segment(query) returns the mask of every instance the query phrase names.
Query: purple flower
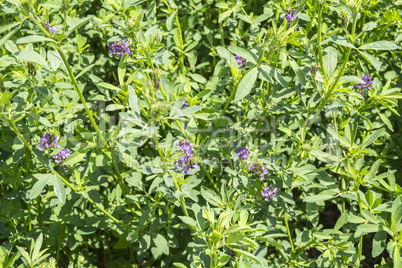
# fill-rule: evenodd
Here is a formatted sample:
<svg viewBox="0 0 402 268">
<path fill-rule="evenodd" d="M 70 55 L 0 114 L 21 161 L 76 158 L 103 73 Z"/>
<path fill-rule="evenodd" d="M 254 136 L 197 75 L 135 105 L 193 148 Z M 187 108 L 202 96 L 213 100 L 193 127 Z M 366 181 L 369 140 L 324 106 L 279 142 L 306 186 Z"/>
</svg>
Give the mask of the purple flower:
<svg viewBox="0 0 402 268">
<path fill-rule="evenodd" d="M 276 197 L 277 195 L 277 188 L 268 186 L 266 187 L 265 187 L 263 191 L 261 193 L 262 196 L 265 197 L 265 201 L 269 201 L 273 199 L 273 197 Z"/>
<path fill-rule="evenodd" d="M 239 68 L 243 68 L 244 67 L 246 63 L 246 59 L 239 56 L 239 55 L 235 55 L 237 56 L 234 56 L 239 66 Z"/>
<path fill-rule="evenodd" d="M 235 259 L 234 260 L 235 256 L 235 252 L 231 249 L 229 247 L 227 250 L 227 254 L 231 257 L 230 260 L 234 261 Z"/>
<path fill-rule="evenodd" d="M 131 53 L 128 42 L 127 42 L 124 40 L 120 41 L 122 42 L 116 42 L 107 44 L 107 45 L 110 49 L 109 52 L 111 55 L 115 55 L 119 58 L 125 53 L 127 54 L 125 55 L 131 56 Z"/>
<path fill-rule="evenodd" d="M 311 70 L 310 68 L 310 73 L 313 74 L 315 75 L 313 76 L 315 76 L 319 68 L 318 66 L 312 65 Z"/>
<path fill-rule="evenodd" d="M 181 109 L 184 109 L 186 107 L 184 106 L 189 106 L 189 104 L 186 98 L 185 101 L 182 106 Z"/>
<path fill-rule="evenodd" d="M 63 165 L 64 159 L 65 161 L 71 154 L 70 155 L 70 150 L 66 148 L 67 149 L 63 149 L 56 155 L 52 155 L 52 157 L 56 163 L 63 166 L 63 169 L 65 169 L 68 167 L 65 165 Z"/>
<path fill-rule="evenodd" d="M 294 13 L 292 8 L 288 8 L 286 11 L 286 13 L 284 17 L 284 19 L 285 17 L 288 23 L 287 28 L 288 29 L 289 29 L 291 25 L 291 24 L 296 18 L 297 11 L 294 11 Z"/>
<path fill-rule="evenodd" d="M 368 75 L 364 75 L 362 79 L 365 83 L 366 84 L 362 84 L 360 83 L 356 85 L 353 86 L 356 88 L 361 89 L 360 95 L 364 95 L 365 91 L 367 90 L 371 90 L 372 88 L 372 86 L 371 86 L 373 82 L 372 79 L 372 77 Z"/>
<path fill-rule="evenodd" d="M 56 149 L 61 147 L 58 143 L 60 139 L 60 137 L 55 135 L 56 134 L 49 134 L 47 131 L 41 138 L 38 148 L 41 151 L 43 151 L 47 149 L 48 148 L 50 149 L 52 146 Z"/>
<path fill-rule="evenodd" d="M 180 149 L 183 153 L 175 166 L 176 168 L 180 168 L 183 167 L 182 173 L 187 174 L 188 174 L 189 168 L 194 169 L 198 167 L 198 164 L 196 163 L 196 159 L 193 153 L 194 149 L 193 148 L 193 144 L 191 143 L 187 140 L 181 140 L 179 144 L 176 144 L 180 146 Z"/>
<path fill-rule="evenodd" d="M 236 152 L 240 160 L 243 160 L 244 164 L 246 164 L 249 158 L 250 151 L 246 148 L 243 147 L 239 148 Z"/>
<path fill-rule="evenodd" d="M 265 166 L 260 163 L 253 163 L 247 168 L 256 174 L 258 174 L 260 176 L 260 180 L 263 181 L 265 181 L 265 175 L 268 175 L 269 173 Z"/>
<path fill-rule="evenodd" d="M 48 30 L 50 34 L 51 32 L 54 36 L 58 30 L 55 26 L 51 27 L 49 23 L 50 22 L 43 21 L 45 26 L 46 26 L 46 27 Z"/>
<path fill-rule="evenodd" d="M 36 71 L 35 66 L 33 62 L 27 62 L 28 73 L 31 75 L 36 75 Z"/>
</svg>

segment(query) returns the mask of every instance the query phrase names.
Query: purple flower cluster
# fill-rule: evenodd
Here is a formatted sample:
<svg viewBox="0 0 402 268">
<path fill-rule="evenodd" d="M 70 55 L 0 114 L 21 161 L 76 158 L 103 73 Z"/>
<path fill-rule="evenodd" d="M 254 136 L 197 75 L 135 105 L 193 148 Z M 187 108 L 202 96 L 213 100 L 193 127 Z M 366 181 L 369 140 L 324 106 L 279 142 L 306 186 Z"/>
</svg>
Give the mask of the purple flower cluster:
<svg viewBox="0 0 402 268">
<path fill-rule="evenodd" d="M 57 149 L 61 147 L 58 143 L 60 141 L 60 137 L 56 135 L 53 131 L 49 131 L 51 132 L 47 132 L 42 136 L 38 145 L 38 150 L 43 151 L 47 149 L 51 149 L 52 148 Z M 62 149 L 58 154 L 54 155 L 52 155 L 52 157 L 57 164 L 62 165 L 65 159 L 67 159 L 70 155 L 70 150 L 68 149 Z M 63 165 L 63 169 L 65 169 L 68 167 L 65 165 Z"/>
<path fill-rule="evenodd" d="M 127 54 L 125 55 L 131 56 L 131 53 L 128 42 L 127 42 L 124 40 L 120 41 L 122 42 L 116 42 L 107 44 L 107 45 L 110 49 L 109 53 L 112 55 L 116 55 L 119 59 L 125 52 Z"/>
<path fill-rule="evenodd" d="M 66 149 L 62 149 L 57 155 L 52 155 L 52 157 L 57 164 L 62 165 L 65 159 L 66 160 L 70 155 L 70 150 L 68 148 L 64 148 Z M 65 165 L 63 165 L 63 169 L 65 169 L 68 167 Z"/>
<path fill-rule="evenodd" d="M 36 71 L 35 66 L 33 62 L 27 62 L 28 73 L 31 75 L 36 75 Z"/>
<path fill-rule="evenodd" d="M 318 66 L 312 65 L 311 70 L 310 68 L 310 73 L 316 75 L 317 72 L 319 68 Z"/>
<path fill-rule="evenodd" d="M 55 26 L 51 27 L 49 23 L 50 22 L 43 21 L 45 26 L 46 26 L 46 27 L 48 30 L 50 34 L 51 32 L 54 36 L 58 30 Z"/>
<path fill-rule="evenodd" d="M 277 195 L 277 188 L 268 186 L 266 187 L 265 187 L 263 191 L 261 193 L 262 196 L 265 197 L 265 201 L 269 201 L 273 199 L 273 197 L 276 197 Z"/>
<path fill-rule="evenodd" d="M 59 146 L 58 143 L 60 139 L 60 137 L 55 135 L 56 134 L 49 134 L 47 131 L 41 138 L 38 148 L 41 151 L 43 151 L 47 149 L 48 147 L 49 149 L 52 147 L 55 149 L 60 148 L 60 144 Z"/>
<path fill-rule="evenodd" d="M 193 152 L 194 151 L 193 144 L 191 143 L 187 140 L 181 140 L 179 144 L 176 145 L 179 145 L 181 149 L 180 149 L 183 153 L 175 166 L 176 168 L 180 168 L 184 165 L 182 172 L 186 174 L 188 174 L 189 168 L 194 169 L 198 167 Z"/>
<path fill-rule="evenodd" d="M 189 104 L 186 98 L 185 101 L 182 106 L 181 109 L 184 109 L 186 107 L 184 106 L 189 106 Z"/>
<path fill-rule="evenodd" d="M 244 67 L 246 63 L 246 59 L 239 56 L 239 55 L 235 55 L 237 56 L 234 56 L 239 66 L 239 68 L 243 68 Z"/>
<path fill-rule="evenodd" d="M 265 181 L 265 175 L 268 175 L 269 173 L 265 166 L 260 163 L 254 163 L 248 167 L 248 169 L 255 173 L 260 175 L 261 181 Z"/>
<path fill-rule="evenodd" d="M 232 249 L 228 248 L 227 250 L 227 254 L 231 257 L 230 260 L 234 261 L 235 259 L 236 254 L 235 253 Z"/>
<path fill-rule="evenodd" d="M 240 160 L 243 160 L 244 164 L 246 164 L 249 158 L 250 151 L 246 148 L 243 147 L 239 148 L 236 152 Z"/>
<path fill-rule="evenodd" d="M 288 8 L 286 11 L 286 13 L 284 17 L 284 19 L 285 17 L 288 23 L 287 28 L 288 29 L 289 29 L 291 25 L 291 24 L 296 18 L 297 11 L 294 11 L 294 13 L 292 8 Z"/>
<path fill-rule="evenodd" d="M 373 82 L 372 79 L 372 77 L 368 75 L 364 75 L 362 79 L 365 83 L 366 84 L 358 84 L 353 86 L 356 88 L 361 89 L 360 95 L 364 95 L 365 91 L 367 90 L 371 90 L 372 88 L 372 86 L 371 86 Z"/>
</svg>

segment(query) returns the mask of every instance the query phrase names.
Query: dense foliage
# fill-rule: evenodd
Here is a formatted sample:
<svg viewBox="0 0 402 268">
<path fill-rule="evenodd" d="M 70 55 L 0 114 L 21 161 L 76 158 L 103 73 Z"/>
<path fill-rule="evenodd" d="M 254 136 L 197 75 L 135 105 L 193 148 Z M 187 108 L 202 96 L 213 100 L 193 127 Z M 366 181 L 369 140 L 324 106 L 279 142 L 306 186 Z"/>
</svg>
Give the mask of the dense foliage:
<svg viewBox="0 0 402 268">
<path fill-rule="evenodd" d="M 0 120 L 0 267 L 402 267 L 402 187 L 402 125 L 400 105 L 402 78 L 402 1 L 281 0 L 159 0 L 2 0 L 0 4 Z"/>
</svg>

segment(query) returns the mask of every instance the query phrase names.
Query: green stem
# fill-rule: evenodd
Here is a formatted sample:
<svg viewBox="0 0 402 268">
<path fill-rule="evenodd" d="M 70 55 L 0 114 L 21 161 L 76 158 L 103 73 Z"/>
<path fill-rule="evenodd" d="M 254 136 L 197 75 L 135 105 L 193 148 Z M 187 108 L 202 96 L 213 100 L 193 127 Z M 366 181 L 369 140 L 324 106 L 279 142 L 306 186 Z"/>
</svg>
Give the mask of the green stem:
<svg viewBox="0 0 402 268">
<path fill-rule="evenodd" d="M 19 138 L 30 151 L 32 151 L 32 147 L 24 138 L 20 133 L 16 127 L 14 123 L 10 117 L 9 121 L 10 125 L 15 133 L 16 133 Z"/>
<path fill-rule="evenodd" d="M 74 191 L 79 194 L 88 201 L 94 206 L 102 212 L 108 217 L 116 223 L 121 225 L 128 229 L 135 231 L 136 230 L 132 227 L 121 221 L 117 219 L 108 212 L 102 207 L 91 199 L 89 196 L 85 196 L 75 187 L 63 177 L 58 173 L 54 170 L 53 169 L 52 173 L 59 177 L 65 185 L 66 185 Z"/>
<path fill-rule="evenodd" d="M 118 166 L 113 155 L 112 156 L 112 161 L 115 173 L 116 173 L 118 182 L 122 192 L 123 197 L 125 201 L 133 216 L 135 217 L 135 212 L 133 208 L 129 202 L 126 196 L 126 192 L 122 177 Z M 134 202 L 137 208 L 141 210 L 141 208 L 138 203 Z"/>
<path fill-rule="evenodd" d="M 286 227 L 288 236 L 292 251 L 292 252 L 296 251 L 294 249 L 294 247 L 290 231 L 287 218 L 287 214 L 288 213 L 284 212 L 284 220 Z"/>
<path fill-rule="evenodd" d="M 319 7 L 318 16 L 318 36 L 317 40 L 318 50 L 320 64 L 323 74 L 324 79 L 326 76 L 326 72 L 324 67 L 323 60 L 321 44 L 321 38 L 322 32 L 321 28 L 322 16 L 322 9 L 323 5 L 320 0 L 318 3 Z"/>
<path fill-rule="evenodd" d="M 181 196 L 179 198 L 183 212 L 188 218 L 189 216 L 188 211 L 187 211 L 184 198 L 185 197 Z M 175 190 L 180 190 L 180 187 L 175 176 L 174 175 L 171 171 L 168 171 L 168 173 L 172 176 L 175 188 L 177 189 Z"/>
<path fill-rule="evenodd" d="M 84 97 L 78 85 L 74 75 L 70 66 L 62 50 L 62 49 L 55 45 L 55 49 L 56 49 L 61 57 L 63 62 L 67 69 L 70 79 L 73 84 L 76 91 L 78 95 L 91 122 L 103 144 L 101 144 L 101 147 L 105 146 L 108 147 L 107 143 L 105 139 L 101 133 L 91 113 Z"/>
<path fill-rule="evenodd" d="M 309 124 L 309 125 L 306 130 L 310 129 L 312 125 L 315 121 L 325 106 L 330 97 L 331 97 L 332 93 L 335 89 L 337 87 L 337 83 L 339 82 L 340 77 L 342 77 L 344 73 L 351 51 L 352 48 L 349 47 L 345 58 L 340 71 L 332 85 L 328 90 L 324 96 L 324 98 L 319 107 L 318 110 Z M 356 16 L 358 15 L 355 15 L 354 20 L 352 31 L 352 36 L 354 35 L 356 24 Z"/>
<path fill-rule="evenodd" d="M 239 80 L 235 87 L 232 91 L 227 102 L 226 103 L 221 113 L 217 123 L 217 125 L 218 127 L 221 120 L 221 119 L 225 113 L 230 104 L 230 103 L 233 99 L 237 90 L 238 86 L 242 80 L 247 74 L 249 72 L 258 65 L 255 65 L 246 72 Z"/>
<path fill-rule="evenodd" d="M 219 190 L 213 179 L 206 168 L 202 165 L 204 164 L 199 164 L 200 167 L 207 176 L 209 178 L 210 182 L 213 186 L 215 189 L 215 190 L 219 192 Z M 183 135 L 187 140 L 189 137 L 193 144 L 197 144 L 196 143 L 192 137 L 188 135 L 187 134 L 183 128 L 179 120 L 176 119 L 175 121 Z"/>
<path fill-rule="evenodd" d="M 66 185 L 74 191 L 78 193 L 92 204 L 107 216 L 115 222 L 125 227 L 134 231 L 136 230 L 132 227 L 119 220 L 114 217 L 103 208 L 92 200 L 89 196 L 85 196 L 79 192 L 79 190 L 70 183 L 67 180 L 54 170 L 52 170 L 52 173 L 59 177 L 63 182 Z M 23 137 L 15 126 L 14 122 L 10 119 L 10 124 L 13 130 L 20 139 L 29 150 L 32 151 L 32 148 L 29 144 Z"/>
</svg>

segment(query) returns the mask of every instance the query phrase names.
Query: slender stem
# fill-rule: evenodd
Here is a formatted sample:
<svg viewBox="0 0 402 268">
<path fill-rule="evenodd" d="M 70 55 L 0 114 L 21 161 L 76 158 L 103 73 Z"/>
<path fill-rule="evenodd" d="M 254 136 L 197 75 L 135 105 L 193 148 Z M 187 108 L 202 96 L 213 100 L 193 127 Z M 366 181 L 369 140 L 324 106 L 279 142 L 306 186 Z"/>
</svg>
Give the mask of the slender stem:
<svg viewBox="0 0 402 268">
<path fill-rule="evenodd" d="M 13 131 L 16 133 L 19 138 L 30 151 L 32 150 L 32 146 L 27 142 L 18 130 L 15 125 L 11 118 L 10 118 L 9 122 L 11 127 L 12 127 Z"/>
<path fill-rule="evenodd" d="M 188 211 L 187 211 L 184 198 L 185 197 L 181 196 L 179 198 L 183 212 L 188 218 L 189 216 Z M 175 188 L 177 189 L 175 190 L 180 190 L 180 187 L 177 181 L 177 179 L 173 174 L 172 172 L 168 171 L 168 173 L 172 176 Z"/>
<path fill-rule="evenodd" d="M 359 267 L 361 262 L 362 253 L 363 241 L 363 236 L 362 234 L 359 240 L 358 255 L 358 262 L 357 267 Z M 363 217 L 362 214 L 362 203 L 359 192 L 359 185 L 357 185 L 356 189 L 356 193 L 358 198 L 359 212 L 361 217 Z"/>
<path fill-rule="evenodd" d="M 53 169 L 52 173 L 59 177 L 62 181 L 65 184 L 74 191 L 79 194 L 83 197 L 107 216 L 116 223 L 121 225 L 127 228 L 128 229 L 135 231 L 136 230 L 132 227 L 117 219 L 108 212 L 102 207 L 91 199 L 89 196 L 85 196 L 82 194 L 81 194 L 79 190 L 63 177 L 58 173 L 54 170 Z"/>
<path fill-rule="evenodd" d="M 219 117 L 217 124 L 218 127 L 221 120 L 221 119 L 225 113 L 230 104 L 230 103 L 233 99 L 237 90 L 238 86 L 242 80 L 247 74 L 249 72 L 258 65 L 255 65 L 247 71 L 239 80 L 235 87 L 232 91 L 227 102 L 226 103 Z"/>
<path fill-rule="evenodd" d="M 133 216 L 135 217 L 135 211 L 129 202 L 126 196 L 126 193 L 125 186 L 122 179 L 119 168 L 117 164 L 113 155 L 112 156 L 112 161 L 115 173 L 116 173 L 118 182 L 122 192 L 123 197 L 125 201 Z M 141 210 L 141 208 L 138 203 L 134 202 L 135 206 Z"/>
<path fill-rule="evenodd" d="M 80 191 L 58 173 L 54 170 L 53 169 L 52 173 L 59 177 L 63 182 L 66 185 L 74 191 L 78 193 L 91 203 L 102 212 L 111 219 L 118 224 L 119 224 L 125 227 L 134 231 L 136 230 L 132 227 L 119 220 L 114 217 L 103 208 L 92 200 L 89 196 L 85 196 L 79 192 Z M 32 152 L 32 148 L 29 144 L 23 137 L 15 126 L 14 122 L 10 119 L 10 124 L 12 128 L 17 135 L 27 148 Z"/>
<path fill-rule="evenodd" d="M 327 102 L 331 96 L 333 91 L 334 91 L 337 86 L 337 84 L 339 81 L 340 77 L 342 77 L 344 73 L 352 48 L 348 47 L 347 53 L 343 63 L 341 67 L 341 69 L 332 85 L 328 90 L 324 96 L 324 98 L 319 107 L 318 110 L 309 124 L 309 125 L 306 130 L 310 129 L 312 125 L 315 121 L 325 106 Z M 352 36 L 354 35 L 356 26 L 356 20 L 357 14 L 355 14 L 354 19 L 352 31 Z"/>
<path fill-rule="evenodd" d="M 206 168 L 205 168 L 203 164 L 199 164 L 200 167 L 207 176 L 209 178 L 210 182 L 217 191 L 219 192 L 219 190 L 217 186 L 213 180 L 213 179 Z M 188 135 L 187 134 L 183 128 L 179 120 L 176 119 L 175 121 L 177 125 L 178 125 L 180 130 L 186 139 L 190 138 L 193 144 L 196 144 L 195 140 L 190 136 Z"/>
<path fill-rule="evenodd" d="M 72 82 L 77 93 L 91 122 L 97 133 L 103 144 L 101 144 L 102 148 L 104 146 L 108 147 L 107 143 L 105 139 L 101 133 L 91 113 L 84 97 L 78 85 L 74 75 L 70 66 L 61 48 L 55 45 L 55 47 L 61 57 L 63 62 L 67 69 L 71 82 Z"/>
<path fill-rule="evenodd" d="M 321 28 L 322 16 L 322 9 L 323 5 L 320 0 L 318 3 L 318 10 L 319 8 L 318 15 L 318 39 L 317 37 L 318 52 L 319 56 L 320 66 L 324 75 L 324 79 L 326 76 L 326 72 L 324 67 L 323 60 L 321 44 L 321 38 L 322 32 Z"/>
<path fill-rule="evenodd" d="M 294 247 L 290 231 L 287 218 L 287 214 L 288 213 L 284 212 L 284 220 L 286 227 L 288 236 L 292 251 L 292 252 L 296 251 L 294 249 Z"/>
</svg>

